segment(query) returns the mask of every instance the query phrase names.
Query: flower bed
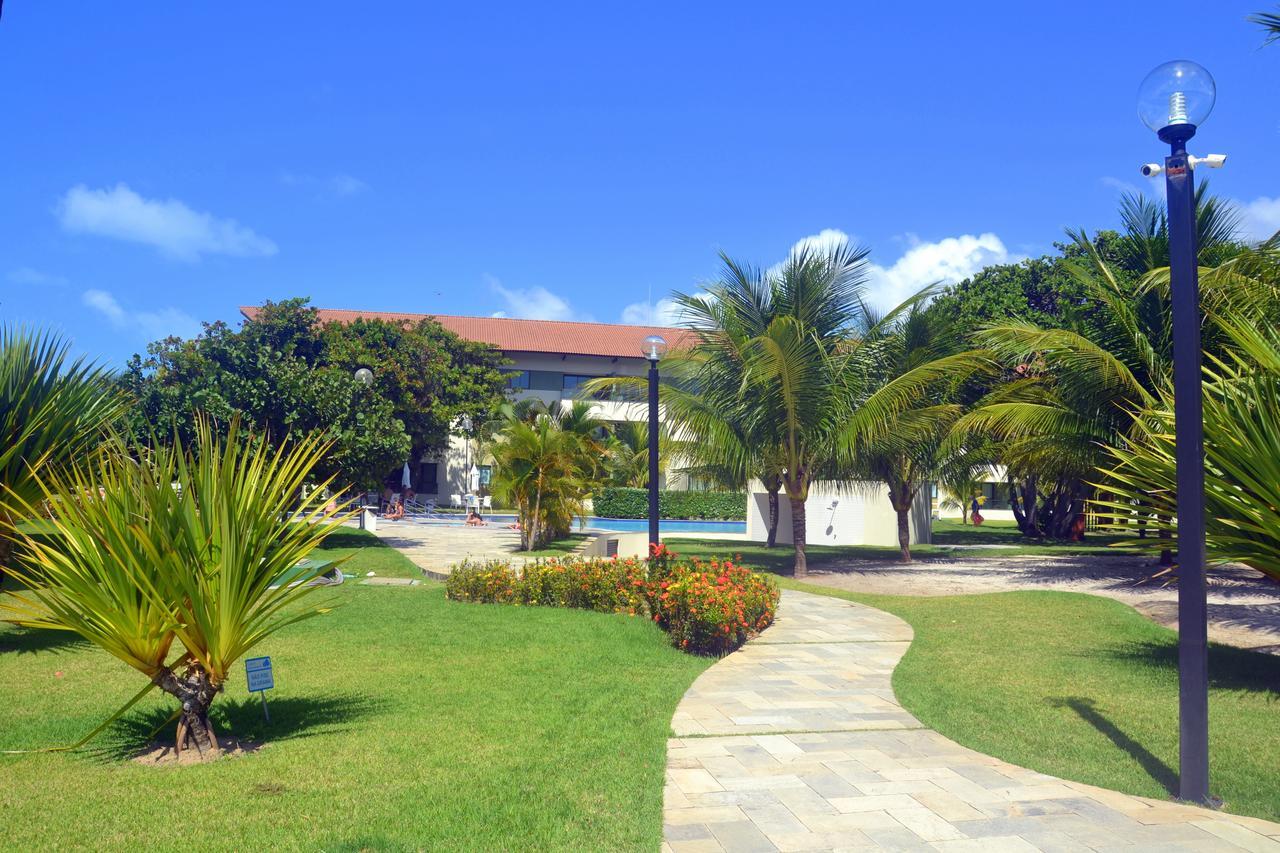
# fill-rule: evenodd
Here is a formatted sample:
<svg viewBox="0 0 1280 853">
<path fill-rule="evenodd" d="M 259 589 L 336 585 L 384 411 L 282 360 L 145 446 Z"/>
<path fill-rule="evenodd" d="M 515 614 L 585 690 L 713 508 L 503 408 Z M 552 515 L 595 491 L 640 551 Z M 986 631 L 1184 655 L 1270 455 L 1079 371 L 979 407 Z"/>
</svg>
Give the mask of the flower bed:
<svg viewBox="0 0 1280 853">
<path fill-rule="evenodd" d="M 446 594 L 449 599 L 474 602 L 565 607 L 634 615 L 652 619 L 671 635 L 674 645 L 694 653 L 721 655 L 733 650 L 772 623 L 780 594 L 774 578 L 750 571 L 728 559 L 682 561 L 662 547 L 649 560 L 566 557 L 528 563 L 519 572 L 507 561 L 463 562 L 452 571 L 446 582 Z"/>
</svg>

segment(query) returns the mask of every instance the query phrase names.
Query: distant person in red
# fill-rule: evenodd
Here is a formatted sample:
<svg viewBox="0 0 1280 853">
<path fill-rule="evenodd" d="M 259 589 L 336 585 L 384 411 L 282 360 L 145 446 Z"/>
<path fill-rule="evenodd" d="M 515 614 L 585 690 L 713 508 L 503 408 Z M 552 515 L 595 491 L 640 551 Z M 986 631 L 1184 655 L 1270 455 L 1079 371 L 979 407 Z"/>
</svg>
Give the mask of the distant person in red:
<svg viewBox="0 0 1280 853">
<path fill-rule="evenodd" d="M 971 507 L 971 518 L 974 525 L 979 526 L 983 523 L 984 519 L 980 512 L 980 502 L 976 496 L 972 498 Z"/>
</svg>

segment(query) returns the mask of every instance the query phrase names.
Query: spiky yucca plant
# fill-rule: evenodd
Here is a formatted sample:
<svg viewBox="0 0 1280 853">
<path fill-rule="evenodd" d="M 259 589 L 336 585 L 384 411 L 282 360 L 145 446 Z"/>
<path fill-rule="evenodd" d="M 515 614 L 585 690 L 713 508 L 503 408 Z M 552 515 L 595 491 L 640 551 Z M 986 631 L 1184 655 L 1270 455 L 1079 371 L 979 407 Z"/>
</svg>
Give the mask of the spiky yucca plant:
<svg viewBox="0 0 1280 853">
<path fill-rule="evenodd" d="M 1280 582 L 1280 337 L 1271 326 L 1258 326 L 1209 315 L 1234 345 L 1221 357 L 1210 356 L 1204 382 L 1205 512 L 1207 550 L 1211 559 L 1242 562 Z M 1134 428 L 1128 443 L 1107 448 L 1110 464 L 1102 471 L 1117 499 L 1102 504 L 1125 516 L 1139 500 L 1147 502 L 1156 512 L 1159 525 L 1176 539 L 1177 488 L 1173 399 L 1166 390 L 1158 404 L 1133 414 Z"/>
<path fill-rule="evenodd" d="M 72 631 L 134 668 L 181 703 L 175 748 L 192 742 L 201 753 L 216 755 L 220 749 L 209 719 L 210 706 L 243 655 L 274 632 L 326 609 L 299 603 L 315 586 L 279 584 L 280 577 L 311 552 L 345 516 L 325 503 L 318 488 L 298 507 L 298 494 L 328 446 L 315 437 L 277 447 L 245 440 L 234 422 L 223 440 L 208 419 L 199 419 L 193 446 L 155 444 L 141 459 L 131 457 L 123 446 L 109 442 L 78 464 L 37 477 L 41 500 L 52 508 L 50 530 L 39 536 L 21 534 L 28 557 L 15 573 L 26 588 L 0 606 L 0 617 L 24 626 Z"/>
<path fill-rule="evenodd" d="M 57 468 L 79 457 L 102 437 L 104 430 L 124 409 L 123 399 L 110 391 L 109 378 L 105 370 L 79 360 L 70 361 L 66 342 L 54 335 L 21 328 L 0 327 L 0 581 L 11 560 L 16 527 L 26 516 L 25 507 L 39 506 L 39 490 L 36 479 L 41 471 Z"/>
</svg>

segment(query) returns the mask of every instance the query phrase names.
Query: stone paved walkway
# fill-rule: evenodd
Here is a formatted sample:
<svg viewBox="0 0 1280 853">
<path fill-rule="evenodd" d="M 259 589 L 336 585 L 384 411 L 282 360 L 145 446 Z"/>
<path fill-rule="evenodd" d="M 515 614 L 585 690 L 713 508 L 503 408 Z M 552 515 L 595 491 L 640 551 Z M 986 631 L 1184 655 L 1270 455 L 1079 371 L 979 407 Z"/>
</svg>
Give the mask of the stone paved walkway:
<svg viewBox="0 0 1280 853">
<path fill-rule="evenodd" d="M 664 851 L 926 850 L 931 851 L 1280 851 L 1280 824 L 1117 793 L 1023 769 L 964 748 L 922 725 L 895 701 L 890 675 L 911 641 L 911 627 L 892 615 L 838 599 L 785 590 L 775 626 L 708 670 L 691 686 L 675 712 L 669 745 L 664 815 Z"/>
</svg>

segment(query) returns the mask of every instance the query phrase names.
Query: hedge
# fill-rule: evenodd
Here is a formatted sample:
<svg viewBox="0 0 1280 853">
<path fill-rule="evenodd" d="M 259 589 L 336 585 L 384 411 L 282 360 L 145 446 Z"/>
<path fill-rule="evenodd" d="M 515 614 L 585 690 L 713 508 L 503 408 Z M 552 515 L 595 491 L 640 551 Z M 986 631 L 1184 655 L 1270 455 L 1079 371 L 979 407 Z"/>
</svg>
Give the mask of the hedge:
<svg viewBox="0 0 1280 853">
<path fill-rule="evenodd" d="M 745 520 L 746 516 L 747 494 L 743 493 L 704 491 L 659 491 L 659 509 L 661 519 Z M 639 519 L 648 517 L 648 493 L 646 489 L 632 488 L 605 488 L 593 496 L 593 514 L 602 518 Z"/>
<path fill-rule="evenodd" d="M 752 572 L 728 559 L 680 561 L 661 546 L 654 559 L 568 557 L 527 563 L 519 571 L 507 560 L 465 561 L 453 569 L 446 580 L 446 596 L 453 600 L 481 603 L 564 607 L 626 614 L 651 619 L 670 635 L 673 645 L 695 654 L 726 655 L 772 623 L 780 597 L 775 579 Z"/>
</svg>

